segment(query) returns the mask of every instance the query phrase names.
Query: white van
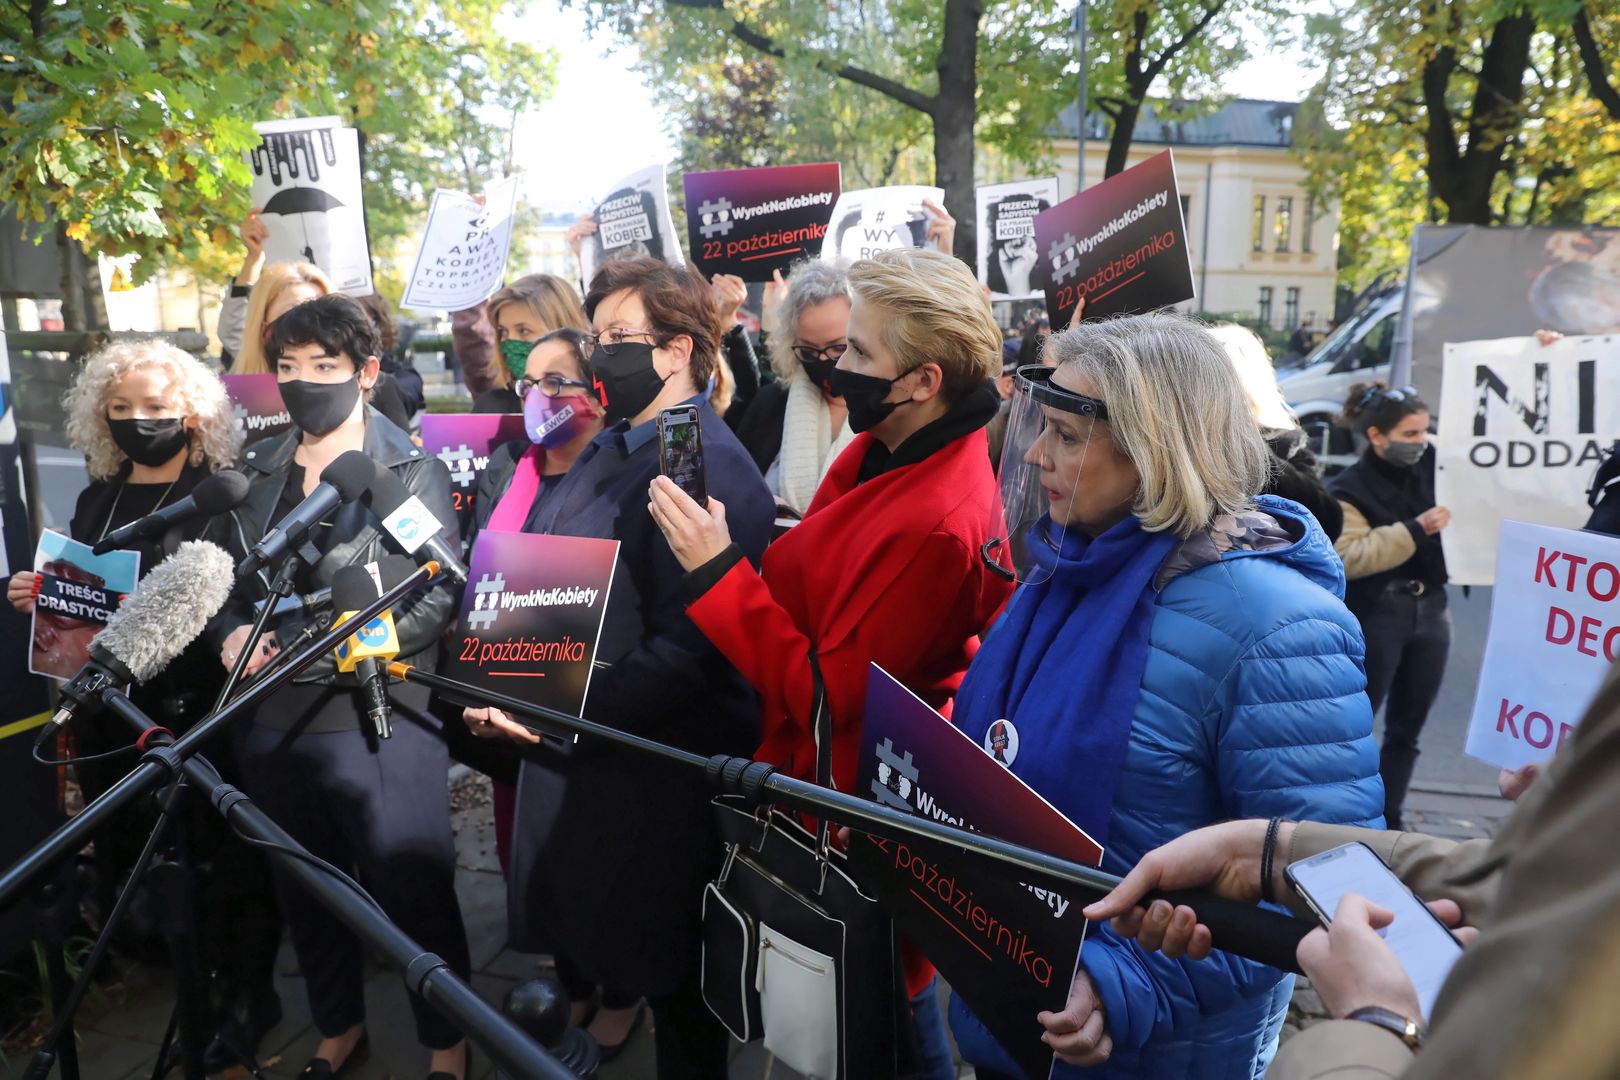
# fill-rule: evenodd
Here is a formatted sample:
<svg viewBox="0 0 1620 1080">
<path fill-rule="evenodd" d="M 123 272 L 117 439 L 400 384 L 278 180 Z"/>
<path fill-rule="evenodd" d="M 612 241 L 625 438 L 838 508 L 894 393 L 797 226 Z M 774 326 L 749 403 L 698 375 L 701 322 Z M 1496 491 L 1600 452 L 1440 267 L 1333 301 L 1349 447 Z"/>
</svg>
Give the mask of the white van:
<svg viewBox="0 0 1620 1080">
<path fill-rule="evenodd" d="M 1334 330 L 1315 350 L 1303 357 L 1278 363 L 1278 385 L 1329 473 L 1354 461 L 1354 449 L 1349 431 L 1333 426 L 1333 418 L 1340 412 L 1351 386 L 1359 382 L 1388 381 L 1393 348 L 1400 320 L 1403 292 L 1398 286 L 1370 302 Z"/>
</svg>

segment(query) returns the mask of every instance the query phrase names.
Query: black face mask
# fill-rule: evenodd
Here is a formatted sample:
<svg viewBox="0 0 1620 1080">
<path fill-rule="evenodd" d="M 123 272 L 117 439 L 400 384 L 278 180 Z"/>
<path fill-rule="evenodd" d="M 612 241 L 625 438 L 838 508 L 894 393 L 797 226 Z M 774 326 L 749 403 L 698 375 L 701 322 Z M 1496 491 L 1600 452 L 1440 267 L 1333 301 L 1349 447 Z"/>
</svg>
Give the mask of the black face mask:
<svg viewBox="0 0 1620 1080">
<path fill-rule="evenodd" d="M 861 433 L 869 430 L 882 422 L 900 406 L 911 401 L 889 402 L 885 400 L 895 382 L 906 375 L 887 380 L 835 367 L 829 377 L 829 388 L 831 393 L 844 399 L 847 410 L 847 422 L 852 432 Z"/>
<path fill-rule="evenodd" d="M 114 444 L 133 462 L 145 466 L 154 467 L 167 463 L 187 445 L 189 437 L 182 419 L 112 419 L 107 421 Z"/>
<path fill-rule="evenodd" d="M 801 357 L 800 362 L 812 384 L 825 393 L 837 397 L 837 393 L 831 386 L 832 373 L 837 367 L 838 359 L 828 359 L 806 360 Z"/>
<path fill-rule="evenodd" d="M 298 380 L 280 382 L 278 386 L 285 405 L 294 424 L 305 433 L 317 436 L 324 436 L 342 425 L 352 413 L 361 393 L 357 376 L 342 383 L 320 383 Z"/>
<path fill-rule="evenodd" d="M 653 362 L 654 347 L 648 343 L 625 342 L 613 347 L 612 356 L 599 347 L 588 360 L 607 424 L 637 416 L 655 401 L 667 380 L 659 377 Z"/>
</svg>

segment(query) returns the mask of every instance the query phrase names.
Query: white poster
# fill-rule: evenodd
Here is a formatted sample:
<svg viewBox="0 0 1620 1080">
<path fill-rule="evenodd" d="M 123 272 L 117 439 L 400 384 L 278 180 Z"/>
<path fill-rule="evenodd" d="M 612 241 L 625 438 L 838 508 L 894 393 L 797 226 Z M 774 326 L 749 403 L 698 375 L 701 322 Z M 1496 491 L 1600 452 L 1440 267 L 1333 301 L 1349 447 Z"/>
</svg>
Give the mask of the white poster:
<svg viewBox="0 0 1620 1080">
<path fill-rule="evenodd" d="M 1465 752 L 1490 764 L 1512 769 L 1549 758 L 1572 732 L 1611 666 L 1620 653 L 1620 537 L 1507 521 L 1502 524 L 1490 627 Z"/>
<path fill-rule="evenodd" d="M 976 213 L 978 244 L 978 280 L 990 288 L 994 299 L 1022 299 L 1043 297 L 1046 285 L 1045 267 L 1039 261 L 1034 229 L 1034 216 L 1051 208 L 1057 201 L 1058 181 L 1054 177 L 976 187 Z"/>
<path fill-rule="evenodd" d="M 246 156 L 253 171 L 252 199 L 270 233 L 264 247 L 268 262 L 306 261 L 325 271 L 340 291 L 357 296 L 372 293 L 371 264 L 363 208 L 358 131 L 335 126 L 336 117 L 319 117 L 300 120 L 271 121 L 255 125 L 264 141 Z"/>
<path fill-rule="evenodd" d="M 925 200 L 943 206 L 943 189 L 936 187 L 914 185 L 844 191 L 834 206 L 828 230 L 823 241 L 822 258 L 829 260 L 866 258 L 883 251 L 902 248 L 921 249 L 927 245 L 927 228 L 934 214 L 923 206 Z"/>
<path fill-rule="evenodd" d="M 648 255 L 677 266 L 684 264 L 684 257 L 669 210 L 665 165 L 660 164 L 647 167 L 621 179 L 591 213 L 597 224 L 596 232 L 587 236 L 581 250 L 583 280 L 588 284 L 598 267 L 606 260 L 627 255 Z"/>
<path fill-rule="evenodd" d="M 1451 524 L 1441 533 L 1451 582 L 1466 585 L 1492 585 L 1496 563 L 1496 539 L 1506 518 L 1565 528 L 1581 528 L 1590 513 L 1585 493 L 1604 450 L 1620 434 L 1620 335 L 1566 338 L 1544 347 L 1532 337 L 1446 344 L 1439 415 L 1443 418 L 1437 445 L 1436 502 L 1452 511 Z"/>
<path fill-rule="evenodd" d="M 514 175 L 487 187 L 482 203 L 470 195 L 442 190 L 435 191 L 417 257 L 402 298 L 402 307 L 440 311 L 460 311 L 475 307 L 499 289 L 504 278 L 520 180 Z"/>
</svg>

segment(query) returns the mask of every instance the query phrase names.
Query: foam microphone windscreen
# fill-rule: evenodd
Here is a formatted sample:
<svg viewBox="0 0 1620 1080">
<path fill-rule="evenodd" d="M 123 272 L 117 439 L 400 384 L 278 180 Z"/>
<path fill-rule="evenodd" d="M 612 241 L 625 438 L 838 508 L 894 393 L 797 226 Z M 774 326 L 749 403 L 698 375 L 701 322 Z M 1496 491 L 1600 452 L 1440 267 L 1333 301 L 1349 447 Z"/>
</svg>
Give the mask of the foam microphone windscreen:
<svg viewBox="0 0 1620 1080">
<path fill-rule="evenodd" d="M 247 477 L 239 471 L 227 469 L 216 473 L 198 482 L 190 495 L 201 515 L 211 516 L 235 510 L 246 499 L 250 485 Z"/>
<path fill-rule="evenodd" d="M 377 472 L 375 461 L 362 451 L 355 450 L 346 452 L 335 459 L 320 475 L 320 481 L 329 484 L 338 491 L 345 504 L 352 502 L 371 487 Z"/>
<path fill-rule="evenodd" d="M 92 642 L 92 652 L 103 651 L 121 663 L 138 682 L 145 683 L 166 668 L 199 635 L 210 618 L 227 602 L 235 579 L 232 556 L 216 545 L 203 541 L 187 541 L 142 579 L 135 591 L 126 598 Z"/>
</svg>

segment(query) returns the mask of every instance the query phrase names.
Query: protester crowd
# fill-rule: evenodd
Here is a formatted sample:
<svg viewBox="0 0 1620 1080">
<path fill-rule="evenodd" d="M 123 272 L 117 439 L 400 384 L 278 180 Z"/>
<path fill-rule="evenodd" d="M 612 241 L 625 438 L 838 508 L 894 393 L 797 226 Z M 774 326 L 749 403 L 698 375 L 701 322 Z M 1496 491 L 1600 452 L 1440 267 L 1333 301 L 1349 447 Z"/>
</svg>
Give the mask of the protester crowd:
<svg viewBox="0 0 1620 1080">
<path fill-rule="evenodd" d="M 1620 710 L 1615 679 L 1496 840 L 1455 845 L 1396 830 L 1451 640 L 1428 408 L 1409 387 L 1356 386 L 1343 411 L 1366 451 L 1327 483 L 1253 333 L 1165 312 L 1052 326 L 1041 316 L 1006 336 L 972 270 L 949 255 L 952 222 L 941 211 L 924 249 L 799 264 L 767 285 L 758 343 L 741 324 L 744 283 L 642 255 L 602 261 L 588 282 L 525 274 L 453 321 L 456 362 L 476 412 L 521 413 L 529 436 L 492 453 L 472 515 L 458 530 L 447 469 L 411 436 L 425 401 L 385 303 L 346 298 L 311 264 L 264 265 L 262 224 L 243 226 L 249 256 L 219 318 L 229 371 L 275 375 L 294 430 L 243 446 L 214 368 L 163 344 L 119 344 L 90 359 L 68 399 L 69 434 L 90 468 L 69 532 L 87 544 L 184 496 L 213 471 L 240 469 L 250 488 L 239 508 L 148 543 L 142 569 L 199 535 L 241 558 L 350 450 L 390 471 L 469 556 L 490 531 L 616 540 L 620 548 L 585 718 L 699 754 L 747 755 L 846 792 L 854 788 L 868 674 L 874 662 L 987 749 L 1009 723 L 1021 741 L 1007 768 L 1107 849 L 1102 867 L 1126 881 L 1095 905 L 1065 1009 L 1028 1018 L 1069 1077 L 1620 1075 L 1620 1041 L 1584 1012 L 1615 967 L 1610 751 Z M 455 707 L 410 684 L 393 685 L 394 736 L 376 739 L 357 683 L 328 658 L 277 691 L 208 752 L 237 785 L 313 854 L 357 875 L 392 920 L 461 976 L 469 974 L 445 781 L 452 755 L 490 773 L 512 944 L 553 958 L 571 1010 L 611 1060 L 651 1016 L 660 1080 L 723 1078 L 729 1036 L 703 998 L 701 904 L 722 857 L 707 785 L 691 770 L 608 746 L 544 737 L 501 709 Z M 219 991 L 211 1069 L 246 1061 L 283 1011 L 269 980 L 282 927 L 289 933 L 321 1039 L 303 1076 L 342 1076 L 368 1052 L 360 940 L 261 853 L 218 826 L 202 834 L 209 854 L 203 940 Z M 1299 947 L 1299 961 L 1335 1018 L 1278 1047 L 1295 977 L 1220 949 L 1192 908 L 1142 900 L 1150 889 L 1205 888 L 1232 899 L 1300 907 L 1283 868 L 1350 839 L 1365 840 L 1450 924 L 1479 930 L 1428 1018 L 1380 932 L 1389 914 L 1352 897 Z M 204 716 L 231 667 L 253 675 L 302 634 L 311 616 L 296 608 L 273 617 L 253 656 L 240 657 L 272 573 L 246 576 L 200 640 L 134 700 L 177 732 Z M 904 939 L 896 956 L 851 957 L 851 965 L 895 965 L 903 1030 L 893 1075 L 938 1080 L 956 1076 L 947 1031 L 981 1078 L 1021 1075 L 1005 1046 L 958 996 L 942 1011 L 930 957 Z M 293 590 L 307 594 L 398 546 L 370 509 L 354 502 L 319 523 Z M 443 578 L 394 610 L 402 661 L 433 670 L 458 607 L 457 588 Z M 660 474 L 656 417 L 676 405 L 694 408 L 701 424 L 706 504 Z M 467 1076 L 464 1036 L 422 1000 L 412 1004 L 430 1080 Z M 146 823 L 131 817 L 96 843 L 107 893 L 134 860 Z M 76 731 L 81 757 L 128 742 L 111 720 Z M 117 779 L 117 769 L 86 761 L 75 773 L 88 799 Z M 30 611 L 37 575 L 14 574 L 7 598 Z"/>
</svg>

